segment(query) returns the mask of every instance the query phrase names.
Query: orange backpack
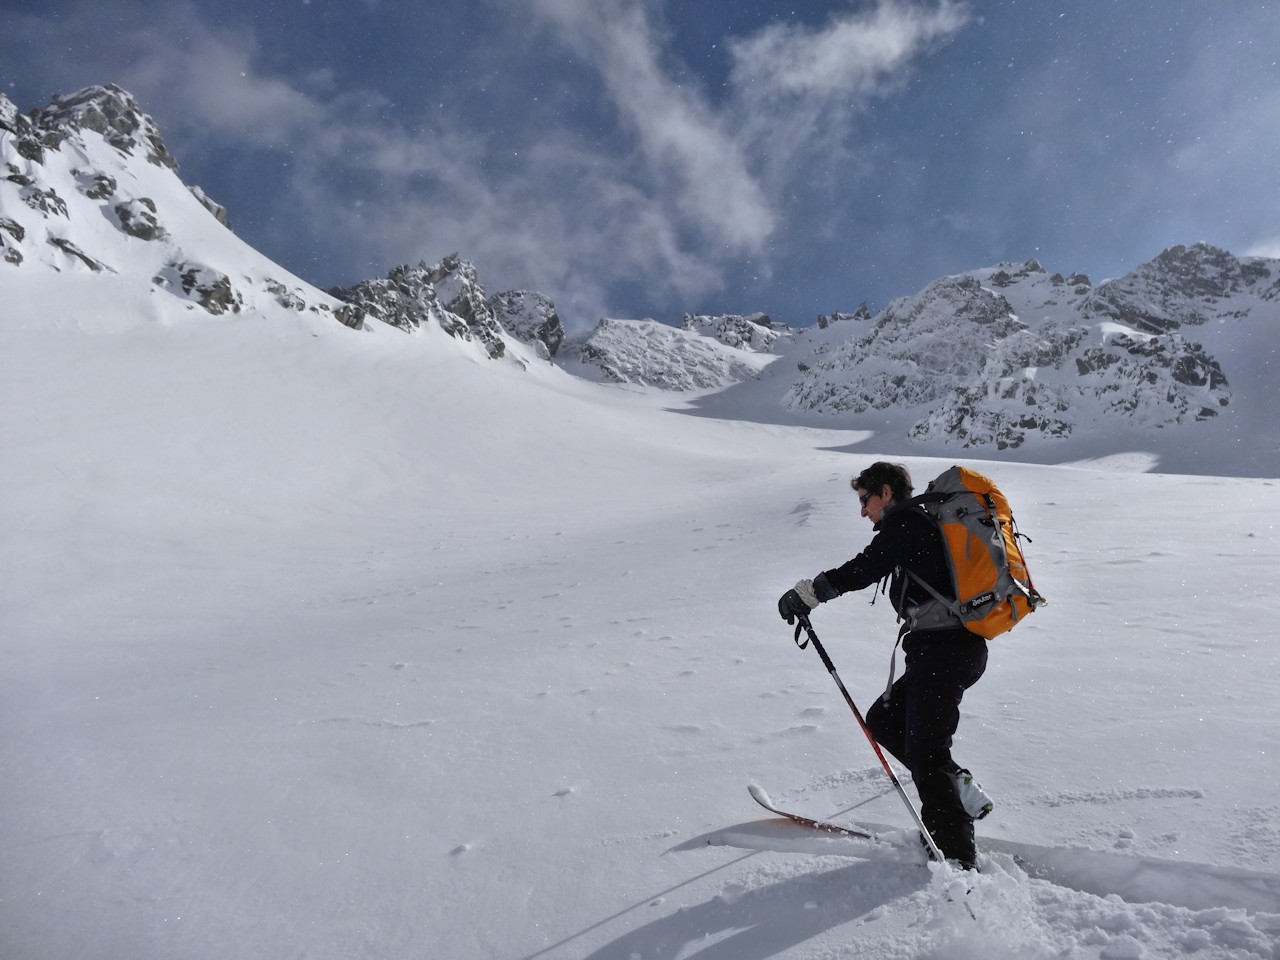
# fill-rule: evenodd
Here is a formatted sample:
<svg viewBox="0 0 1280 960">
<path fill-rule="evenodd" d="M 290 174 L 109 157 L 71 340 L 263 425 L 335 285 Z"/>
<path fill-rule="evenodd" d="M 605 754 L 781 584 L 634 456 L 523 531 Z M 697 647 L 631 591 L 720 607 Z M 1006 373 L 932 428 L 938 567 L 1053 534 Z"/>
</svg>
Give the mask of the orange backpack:
<svg viewBox="0 0 1280 960">
<path fill-rule="evenodd" d="M 908 505 L 921 511 L 939 526 L 957 600 L 948 600 L 905 567 L 904 572 L 928 591 L 934 599 L 912 607 L 907 614 L 905 629 L 917 630 L 953 626 L 958 618 L 965 628 L 990 640 L 1011 629 L 1028 614 L 1047 602 L 1033 585 L 1018 539 L 1030 539 L 1018 532 L 1007 498 L 987 476 L 964 467 L 954 465 L 930 483 L 925 493 L 906 501 Z"/>
</svg>

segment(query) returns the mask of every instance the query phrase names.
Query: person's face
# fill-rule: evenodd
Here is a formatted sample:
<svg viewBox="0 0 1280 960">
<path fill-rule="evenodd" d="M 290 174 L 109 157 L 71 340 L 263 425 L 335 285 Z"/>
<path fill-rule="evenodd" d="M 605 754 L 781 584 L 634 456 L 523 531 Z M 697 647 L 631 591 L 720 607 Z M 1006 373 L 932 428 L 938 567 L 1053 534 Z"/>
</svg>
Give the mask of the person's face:
<svg viewBox="0 0 1280 960">
<path fill-rule="evenodd" d="M 879 523 L 885 511 L 892 503 L 892 495 L 890 485 L 884 484 L 877 493 L 868 491 L 861 488 L 855 488 L 861 508 L 861 515 L 869 519 L 874 525 Z"/>
</svg>

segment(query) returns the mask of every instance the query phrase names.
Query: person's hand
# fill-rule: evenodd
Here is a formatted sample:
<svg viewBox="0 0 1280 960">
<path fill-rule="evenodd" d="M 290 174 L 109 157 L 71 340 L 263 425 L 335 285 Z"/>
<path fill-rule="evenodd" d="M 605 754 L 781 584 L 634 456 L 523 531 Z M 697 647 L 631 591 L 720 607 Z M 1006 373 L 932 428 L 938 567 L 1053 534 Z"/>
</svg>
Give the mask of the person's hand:
<svg viewBox="0 0 1280 960">
<path fill-rule="evenodd" d="M 807 617 L 811 610 L 817 607 L 822 600 L 815 590 L 815 580 L 804 579 L 797 582 L 794 588 L 782 596 L 779 601 L 779 613 L 788 624 L 794 624 L 796 617 Z M 826 581 L 825 576 L 820 574 L 819 578 L 825 585 Z"/>
<path fill-rule="evenodd" d="M 780 616 L 790 625 L 795 623 L 797 617 L 807 617 L 812 608 L 805 603 L 796 589 L 792 589 L 785 592 L 779 600 L 778 605 Z"/>
</svg>

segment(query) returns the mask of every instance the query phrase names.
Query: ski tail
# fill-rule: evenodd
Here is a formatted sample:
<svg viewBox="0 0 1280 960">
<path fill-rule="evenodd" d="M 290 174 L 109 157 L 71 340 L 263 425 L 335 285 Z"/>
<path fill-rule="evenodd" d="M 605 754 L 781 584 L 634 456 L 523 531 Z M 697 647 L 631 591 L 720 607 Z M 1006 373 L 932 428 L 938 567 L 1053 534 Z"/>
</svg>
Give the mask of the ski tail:
<svg viewBox="0 0 1280 960">
<path fill-rule="evenodd" d="M 853 827 L 847 827 L 784 810 L 776 806 L 765 791 L 757 785 L 749 784 L 748 789 L 753 799 L 763 808 L 776 815 L 810 828 L 824 832 L 878 841 L 882 839 L 871 832 Z"/>
</svg>

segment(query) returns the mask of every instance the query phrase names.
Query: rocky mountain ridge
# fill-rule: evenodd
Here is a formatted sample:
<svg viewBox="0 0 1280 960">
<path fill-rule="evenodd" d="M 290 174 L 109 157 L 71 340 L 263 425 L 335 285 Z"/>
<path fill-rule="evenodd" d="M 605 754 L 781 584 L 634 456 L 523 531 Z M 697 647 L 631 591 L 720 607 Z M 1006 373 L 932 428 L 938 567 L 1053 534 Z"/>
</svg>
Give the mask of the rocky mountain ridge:
<svg viewBox="0 0 1280 960">
<path fill-rule="evenodd" d="M 1244 261 L 1204 244 L 1171 249 L 1122 278 L 1092 287 L 1084 276 L 1050 275 L 1034 260 L 1018 266 L 1003 264 L 936 281 L 917 294 L 899 299 L 864 324 L 861 334 L 817 350 L 785 393 L 783 403 L 791 409 L 860 412 L 891 409 L 916 411 L 907 436 L 917 440 L 946 439 L 966 447 L 1016 448 L 1032 437 L 1057 438 L 1114 421 L 1150 429 L 1216 418 L 1233 399 L 1222 363 L 1201 341 L 1199 328 L 1217 319 L 1266 313 L 1280 285 L 1280 263 L 1255 259 Z"/>
</svg>

